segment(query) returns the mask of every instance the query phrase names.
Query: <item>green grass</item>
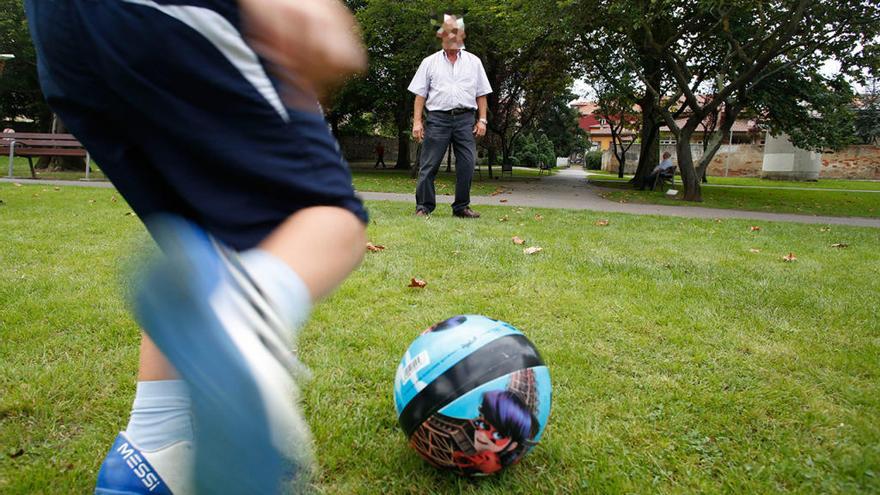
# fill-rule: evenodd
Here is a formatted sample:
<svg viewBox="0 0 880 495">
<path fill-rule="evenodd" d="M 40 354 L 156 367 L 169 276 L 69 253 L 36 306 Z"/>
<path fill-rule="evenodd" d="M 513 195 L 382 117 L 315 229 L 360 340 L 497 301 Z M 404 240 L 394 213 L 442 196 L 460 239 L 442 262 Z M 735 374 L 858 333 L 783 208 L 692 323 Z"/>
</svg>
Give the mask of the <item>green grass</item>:
<svg viewBox="0 0 880 495">
<path fill-rule="evenodd" d="M 620 183 L 598 182 L 601 187 L 617 187 L 626 189 L 600 192 L 601 196 L 612 201 L 659 204 L 679 206 L 693 206 L 781 213 L 816 215 L 863 217 L 880 217 L 880 193 L 867 192 L 837 191 L 814 191 L 808 190 L 706 187 L 702 189 L 703 202 L 687 202 L 677 198 L 669 198 L 661 191 L 642 191 L 631 189 L 631 186 Z M 680 182 L 677 188 L 681 192 Z"/>
<path fill-rule="evenodd" d="M 880 181 L 868 180 L 822 179 L 815 181 L 794 181 L 774 180 L 749 177 L 721 177 L 709 176 L 709 183 L 703 185 L 710 188 L 717 185 L 747 186 L 752 187 L 783 188 L 833 189 L 854 190 L 873 190 L 880 191 Z M 616 174 L 611 174 L 600 172 L 590 171 L 590 177 L 591 181 L 619 180 Z M 631 179 L 633 175 L 625 174 L 624 181 Z"/>
<path fill-rule="evenodd" d="M 38 179 L 69 180 L 77 180 L 86 178 L 84 166 L 82 170 L 57 170 L 35 169 L 35 174 Z M 31 179 L 31 174 L 27 159 L 23 157 L 15 157 L 13 160 L 13 176 L 16 178 Z M 98 166 L 92 161 L 89 178 L 97 180 L 105 180 L 106 178 Z M 9 173 L 8 164 L 8 157 L 4 160 L 0 160 L 0 175 L 7 178 Z"/>
<path fill-rule="evenodd" d="M 373 170 L 371 163 L 368 168 L 356 164 L 352 166 L 353 182 L 356 189 L 362 191 L 401 193 L 415 193 L 416 179 L 410 177 L 410 171 L 386 169 Z M 487 167 L 482 166 L 482 176 L 475 175 L 472 183 L 471 194 L 477 196 L 490 194 L 500 187 L 539 180 L 537 169 L 515 168 L 512 177 L 508 175 L 503 178 L 489 178 Z M 437 194 L 455 194 L 455 172 L 445 172 L 445 165 L 437 175 L 435 182 Z M 500 167 L 494 167 L 493 172 L 497 177 L 501 172 Z"/>
<path fill-rule="evenodd" d="M 880 229 L 760 222 L 761 231 L 748 230 L 756 221 L 720 221 L 484 206 L 482 220 L 466 221 L 439 214 L 426 220 L 410 216 L 410 204 L 372 202 L 369 239 L 387 250 L 368 254 L 363 264 L 331 299 L 317 306 L 301 338 L 300 355 L 316 376 L 305 388 L 304 406 L 315 437 L 320 468 L 315 489 L 328 494 L 414 493 L 521 494 L 546 493 L 879 493 L 880 477 Z M 138 221 L 112 190 L 0 185 L 0 454 L 0 493 L 89 493 L 99 464 L 117 431 L 124 427 L 133 395 L 138 341 L 137 328 L 125 311 L 118 271 L 133 249 L 148 238 Z M 467 480 L 433 470 L 410 451 L 397 425 L 391 395 L 395 368 L 408 343 L 430 324 L 459 313 L 484 313 L 519 326 L 539 348 L 551 371 L 554 385 L 554 407 L 542 442 L 519 464 L 495 479 Z M 545 250 L 529 257 L 509 241 L 514 234 Z M 427 280 L 425 289 L 406 288 L 411 276 Z M 789 264 L 780 258 L 791 251 L 799 259 Z M 593 225 L 599 217 L 611 220 L 607 228 Z"/>
</svg>

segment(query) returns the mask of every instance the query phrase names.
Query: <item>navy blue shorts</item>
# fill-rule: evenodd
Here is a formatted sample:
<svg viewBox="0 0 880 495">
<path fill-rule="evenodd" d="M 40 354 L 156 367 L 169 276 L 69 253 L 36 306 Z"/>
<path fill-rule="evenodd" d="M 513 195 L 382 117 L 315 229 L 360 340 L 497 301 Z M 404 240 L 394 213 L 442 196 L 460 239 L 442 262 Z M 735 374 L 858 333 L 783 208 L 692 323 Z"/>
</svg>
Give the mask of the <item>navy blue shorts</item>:
<svg viewBox="0 0 880 495">
<path fill-rule="evenodd" d="M 103 171 L 142 219 L 159 212 L 179 214 L 194 221 L 235 249 L 252 248 L 293 212 L 312 206 L 346 207 L 366 223 L 367 213 L 353 190 L 350 172 L 321 114 L 289 109 L 278 96 L 282 87 L 243 39 L 235 0 L 190 0 L 186 5 L 150 0 L 26 0 L 28 19 L 37 51 L 40 81 L 49 105 L 90 152 Z"/>
</svg>

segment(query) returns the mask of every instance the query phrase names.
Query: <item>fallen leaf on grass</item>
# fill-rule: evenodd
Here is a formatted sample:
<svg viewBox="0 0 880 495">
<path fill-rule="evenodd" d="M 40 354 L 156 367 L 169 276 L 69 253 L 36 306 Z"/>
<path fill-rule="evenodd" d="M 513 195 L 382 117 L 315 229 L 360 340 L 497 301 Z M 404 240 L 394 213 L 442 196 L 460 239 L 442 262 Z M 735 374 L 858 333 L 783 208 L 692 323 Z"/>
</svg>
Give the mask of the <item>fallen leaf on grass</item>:
<svg viewBox="0 0 880 495">
<path fill-rule="evenodd" d="M 93 204 L 97 201 L 93 199 L 89 199 L 88 202 L 89 204 Z"/>
<path fill-rule="evenodd" d="M 118 201 L 117 197 L 115 196 L 111 196 L 110 201 L 115 203 L 116 202 Z"/>
<path fill-rule="evenodd" d="M 381 245 L 375 245 L 371 242 L 367 242 L 366 245 L 366 249 L 369 251 L 373 252 L 377 252 L 381 251 L 385 249 L 385 246 Z"/>
<path fill-rule="evenodd" d="M 512 238 L 512 242 L 516 245 L 521 245 L 525 243 L 524 239 L 521 238 L 517 236 L 513 236 Z"/>
<path fill-rule="evenodd" d="M 503 193 L 504 192 L 503 188 L 500 187 L 491 193 L 490 194 L 491 196 L 495 196 Z"/>
<path fill-rule="evenodd" d="M 714 221 L 717 223 L 722 223 L 722 220 L 723 219 L 715 217 L 717 218 L 714 218 Z"/>
<path fill-rule="evenodd" d="M 56 191 L 60 191 L 61 188 L 59 187 L 54 187 L 53 190 Z"/>
<path fill-rule="evenodd" d="M 124 216 L 130 216 L 134 215 L 134 213 L 130 211 L 124 214 Z"/>
<path fill-rule="evenodd" d="M 750 253 L 754 253 L 756 254 L 761 252 L 761 250 L 759 249 L 754 248 L 750 248 L 749 251 Z"/>
<path fill-rule="evenodd" d="M 757 226 L 750 226 L 749 230 L 753 232 L 762 230 L 761 229 L 761 227 Z"/>
<path fill-rule="evenodd" d="M 797 257 L 792 253 L 790 251 L 790 253 L 782 258 L 784 262 L 792 262 L 797 261 Z"/>
<path fill-rule="evenodd" d="M 536 221 L 540 221 L 543 220 L 543 216 L 539 214 L 536 214 L 534 217 L 534 218 Z"/>
<path fill-rule="evenodd" d="M 505 203 L 509 201 L 506 199 L 501 199 L 500 201 L 501 203 Z"/>
<path fill-rule="evenodd" d="M 830 227 L 821 227 L 820 230 L 820 232 L 829 232 L 831 230 Z"/>
<path fill-rule="evenodd" d="M 847 248 L 848 246 L 848 244 L 844 243 L 836 243 L 831 245 L 832 248 Z"/>
<path fill-rule="evenodd" d="M 408 287 L 415 288 L 424 288 L 427 284 L 427 282 L 423 280 L 415 278 L 411 278 L 411 281 Z"/>
<path fill-rule="evenodd" d="M 605 219 L 599 219 L 601 220 L 597 220 L 595 223 L 596 226 L 608 226 L 610 222 L 609 220 Z"/>
<path fill-rule="evenodd" d="M 508 221 L 509 217 L 506 215 L 504 216 L 499 218 L 498 220 L 499 222 L 503 222 Z"/>
<path fill-rule="evenodd" d="M 544 250 L 540 247 L 536 246 L 532 246 L 532 247 L 525 248 L 523 252 L 528 255 L 534 254 L 542 251 Z"/>
<path fill-rule="evenodd" d="M 10 458 L 15 458 L 19 457 L 25 453 L 24 449 L 20 448 L 19 449 L 12 453 L 8 454 Z"/>
</svg>

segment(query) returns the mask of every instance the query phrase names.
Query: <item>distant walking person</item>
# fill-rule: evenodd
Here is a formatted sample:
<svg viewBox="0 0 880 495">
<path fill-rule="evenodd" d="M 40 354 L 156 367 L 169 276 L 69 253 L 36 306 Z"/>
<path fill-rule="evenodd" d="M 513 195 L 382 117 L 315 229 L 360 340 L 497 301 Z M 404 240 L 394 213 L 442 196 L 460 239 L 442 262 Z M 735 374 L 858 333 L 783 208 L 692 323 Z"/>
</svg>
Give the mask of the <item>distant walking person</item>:
<svg viewBox="0 0 880 495">
<path fill-rule="evenodd" d="M 386 165 L 384 161 L 384 155 L 385 151 L 384 146 L 381 142 L 378 142 L 375 148 L 375 151 L 377 158 L 374 168 L 378 168 L 381 163 L 382 169 L 386 168 Z"/>
<path fill-rule="evenodd" d="M 485 70 L 480 59 L 464 50 L 465 28 L 463 19 L 450 15 L 444 15 L 444 23 L 437 33 L 443 49 L 423 59 L 407 90 L 415 94 L 412 136 L 422 143 L 416 192 L 416 216 L 427 216 L 436 208 L 436 197 L 434 181 L 443 157 L 450 144 L 454 144 L 456 163 L 456 179 L 455 198 L 452 207 L 454 217 L 477 218 L 479 214 L 470 208 L 470 191 L 476 156 L 476 137 L 485 136 L 487 123 L 487 94 L 492 92 Z M 423 109 L 427 109 L 427 117 L 423 128 L 422 119 Z"/>
</svg>

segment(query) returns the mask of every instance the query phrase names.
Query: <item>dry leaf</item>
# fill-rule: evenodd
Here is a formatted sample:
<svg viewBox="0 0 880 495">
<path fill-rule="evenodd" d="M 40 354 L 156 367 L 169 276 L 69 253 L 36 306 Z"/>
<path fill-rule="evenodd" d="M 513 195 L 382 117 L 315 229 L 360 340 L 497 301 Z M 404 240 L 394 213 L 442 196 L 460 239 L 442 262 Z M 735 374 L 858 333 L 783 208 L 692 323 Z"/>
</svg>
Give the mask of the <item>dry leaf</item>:
<svg viewBox="0 0 880 495">
<path fill-rule="evenodd" d="M 608 226 L 610 222 L 606 219 L 599 219 L 601 220 L 597 220 L 595 223 L 596 226 Z"/>
<path fill-rule="evenodd" d="M 532 247 L 525 248 L 523 252 L 528 255 L 534 254 L 542 251 L 543 249 L 540 247 L 536 246 L 532 246 Z"/>
<path fill-rule="evenodd" d="M 59 187 L 54 187 L 53 190 L 58 191 L 60 191 L 61 188 Z"/>
<path fill-rule="evenodd" d="M 498 220 L 499 222 L 503 222 L 508 221 L 509 217 L 506 215 L 504 216 L 499 218 Z"/>
<path fill-rule="evenodd" d="M 797 260 L 797 258 L 794 254 L 790 252 L 790 253 L 782 258 L 785 262 L 792 262 Z"/>
<path fill-rule="evenodd" d="M 124 216 L 130 216 L 134 215 L 134 213 L 130 211 L 124 214 Z"/>
<path fill-rule="evenodd" d="M 509 201 L 506 199 L 501 199 L 500 201 L 501 203 L 505 203 Z"/>
<path fill-rule="evenodd" d="M 753 232 L 762 230 L 761 229 L 761 227 L 757 226 L 750 226 L 749 230 Z"/>
<path fill-rule="evenodd" d="M 368 251 L 375 252 L 381 251 L 385 249 L 385 246 L 381 245 L 375 245 L 371 242 L 367 242 L 366 244 L 366 248 Z"/>
<path fill-rule="evenodd" d="M 500 188 L 496 188 L 496 190 L 489 194 L 492 196 L 495 196 L 503 193 L 504 192 L 503 188 L 499 187 Z"/>
<path fill-rule="evenodd" d="M 521 245 L 525 243 L 525 241 L 521 238 L 517 236 L 513 236 L 512 238 L 512 242 L 516 245 Z"/>
<path fill-rule="evenodd" d="M 723 219 L 715 217 L 717 218 L 714 218 L 714 221 L 717 223 L 722 223 L 722 220 Z"/>
<path fill-rule="evenodd" d="M 750 253 L 754 253 L 756 254 L 761 252 L 761 250 L 760 249 L 752 248 L 748 250 Z"/>
<path fill-rule="evenodd" d="M 94 204 L 95 202 L 95 200 L 93 199 L 89 199 L 88 202 L 90 204 Z"/>
<path fill-rule="evenodd" d="M 847 248 L 848 246 L 848 244 L 844 243 L 834 243 L 836 244 L 832 244 L 831 247 L 836 248 Z"/>
<path fill-rule="evenodd" d="M 411 281 L 408 287 L 415 288 L 424 288 L 427 284 L 427 282 L 423 280 L 415 278 L 411 278 Z"/>
<path fill-rule="evenodd" d="M 829 232 L 831 230 L 830 227 L 821 227 L 820 230 L 820 232 Z"/>
<path fill-rule="evenodd" d="M 117 202 L 117 197 L 115 196 L 111 196 L 111 202 Z"/>
<path fill-rule="evenodd" d="M 540 221 L 543 220 L 543 216 L 539 214 L 536 214 L 534 218 L 536 221 Z"/>
</svg>

